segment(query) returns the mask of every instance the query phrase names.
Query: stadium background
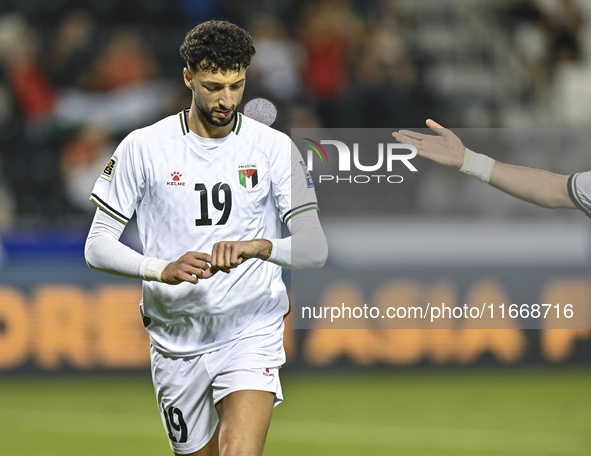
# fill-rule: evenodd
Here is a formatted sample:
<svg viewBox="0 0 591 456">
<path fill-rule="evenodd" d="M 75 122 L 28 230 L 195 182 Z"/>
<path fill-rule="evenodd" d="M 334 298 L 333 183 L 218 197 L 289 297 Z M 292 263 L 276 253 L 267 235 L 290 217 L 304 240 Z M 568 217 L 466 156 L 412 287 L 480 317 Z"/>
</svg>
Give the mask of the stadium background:
<svg viewBox="0 0 591 456">
<path fill-rule="evenodd" d="M 119 140 L 130 131 L 186 107 L 189 94 L 182 82 L 178 48 L 187 30 L 202 20 L 224 17 L 251 32 L 257 49 L 243 101 L 264 96 L 279 108 L 275 127 L 288 133 L 291 128 L 340 127 L 373 128 L 423 127 L 426 117 L 452 128 L 588 128 L 591 123 L 591 9 L 587 1 L 324 0 L 320 1 L 64 0 L 1 0 L 0 9 L 0 454 L 167 454 L 167 443 L 156 412 L 149 377 L 147 339 L 137 312 L 140 285 L 88 270 L 81 254 L 94 207 L 86 197 Z M 474 329 L 461 327 L 446 332 L 422 329 L 386 330 L 287 330 L 286 344 L 289 360 L 283 371 L 287 402 L 278 408 L 269 436 L 267 454 L 485 454 L 590 454 L 589 367 L 591 360 L 591 331 L 573 328 L 560 330 Z M 502 239 L 514 237 L 516 224 L 538 236 L 540 250 L 555 243 L 580 253 L 574 258 L 544 258 L 542 269 L 533 255 L 473 267 L 470 278 L 452 262 L 432 264 L 429 254 L 408 268 L 395 260 L 378 266 L 385 280 L 372 291 L 353 281 L 345 292 L 372 297 L 443 293 L 460 303 L 470 295 L 506 299 L 591 300 L 589 227 L 581 212 L 543 210 L 501 195 L 488 187 L 417 159 L 420 177 L 387 197 L 385 205 L 372 206 L 357 192 L 318 194 L 334 262 L 348 246 L 338 243 L 339 235 L 351 214 L 359 214 L 367 226 L 385 225 L 404 233 L 441 234 L 428 227 L 443 226 L 449 235 L 462 227 L 492 226 Z M 585 147 L 537 148 L 517 141 L 510 147 L 487 151 L 493 158 L 567 174 L 591 168 L 591 155 Z M 137 248 L 132 226 L 125 232 L 125 242 Z M 337 283 L 326 283 L 325 293 L 343 288 Z"/>
</svg>

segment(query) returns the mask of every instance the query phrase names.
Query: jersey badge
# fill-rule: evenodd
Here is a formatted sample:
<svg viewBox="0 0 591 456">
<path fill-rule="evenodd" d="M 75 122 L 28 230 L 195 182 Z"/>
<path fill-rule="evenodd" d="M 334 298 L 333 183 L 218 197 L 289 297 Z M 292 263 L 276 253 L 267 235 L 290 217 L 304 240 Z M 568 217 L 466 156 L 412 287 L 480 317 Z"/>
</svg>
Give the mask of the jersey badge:
<svg viewBox="0 0 591 456">
<path fill-rule="evenodd" d="M 172 181 L 167 181 L 167 186 L 185 186 L 185 182 L 181 180 L 182 174 L 178 171 L 174 171 L 171 173 Z"/>
<path fill-rule="evenodd" d="M 308 189 L 309 188 L 313 188 L 314 186 L 314 184 L 308 169 L 304 161 L 300 161 L 300 163 L 303 168 L 305 175 Z"/>
<path fill-rule="evenodd" d="M 118 160 L 115 156 L 113 156 L 103 171 L 100 176 L 100 178 L 102 178 L 111 183 L 113 176 Z"/>
<path fill-rule="evenodd" d="M 247 189 L 247 191 L 251 191 L 255 188 L 258 183 L 257 164 L 242 164 L 238 166 L 238 176 L 240 185 Z"/>
</svg>

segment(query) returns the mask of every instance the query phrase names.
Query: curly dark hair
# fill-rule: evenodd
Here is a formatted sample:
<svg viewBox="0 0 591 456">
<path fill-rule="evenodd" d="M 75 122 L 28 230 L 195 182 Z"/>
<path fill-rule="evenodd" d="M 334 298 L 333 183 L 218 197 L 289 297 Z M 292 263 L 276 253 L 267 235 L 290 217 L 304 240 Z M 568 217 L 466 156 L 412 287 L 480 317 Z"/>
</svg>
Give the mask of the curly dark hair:
<svg viewBox="0 0 591 456">
<path fill-rule="evenodd" d="M 180 53 L 191 71 L 199 70 L 204 71 L 240 71 L 249 67 L 252 57 L 256 51 L 253 45 L 252 40 L 248 33 L 239 27 L 229 22 L 211 20 L 198 25 L 188 32 L 183 43 L 180 48 Z"/>
</svg>

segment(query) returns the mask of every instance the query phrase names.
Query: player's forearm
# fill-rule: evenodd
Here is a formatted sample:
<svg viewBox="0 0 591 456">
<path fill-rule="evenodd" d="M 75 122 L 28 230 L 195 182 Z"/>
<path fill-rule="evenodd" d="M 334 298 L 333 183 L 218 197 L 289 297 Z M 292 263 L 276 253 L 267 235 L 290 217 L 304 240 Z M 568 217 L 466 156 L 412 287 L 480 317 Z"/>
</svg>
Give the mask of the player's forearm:
<svg viewBox="0 0 591 456">
<path fill-rule="evenodd" d="M 321 268 L 325 263 L 327 258 L 328 248 L 326 243 L 317 242 L 311 241 L 309 237 L 302 235 L 300 236 L 292 236 L 282 239 L 278 239 L 272 240 L 273 246 L 273 251 L 277 253 L 271 257 L 268 261 L 289 269 Z"/>
<path fill-rule="evenodd" d="M 271 241 L 264 239 L 258 239 L 253 241 L 252 241 L 256 247 L 257 251 L 256 258 L 264 260 L 268 260 L 272 252 L 273 245 Z"/>
<path fill-rule="evenodd" d="M 490 178 L 489 184 L 513 196 L 523 200 L 543 207 L 552 208 L 562 208 L 577 209 L 568 194 L 567 184 L 568 176 L 556 174 L 543 170 L 510 165 L 503 163 L 495 162 Z"/>
<path fill-rule="evenodd" d="M 85 258 L 90 268 L 116 275 L 131 278 L 145 280 L 160 280 L 162 271 L 168 262 L 162 260 L 146 257 L 119 242 L 119 238 L 123 230 L 124 226 L 97 209 L 85 246 Z"/>
<path fill-rule="evenodd" d="M 465 149 L 463 163 L 459 171 L 485 182 L 515 197 L 540 206 L 550 208 L 576 208 L 569 196 L 567 187 L 568 181 L 568 176 L 555 174 L 544 170 L 510 165 L 495 161 L 490 157 Z"/>
<path fill-rule="evenodd" d="M 107 234 L 89 236 L 86 243 L 85 250 L 85 256 L 87 263 L 91 269 L 98 270 L 112 274 L 130 278 L 142 279 L 141 271 L 143 271 L 143 265 L 145 257 L 129 248 Z"/>
<path fill-rule="evenodd" d="M 316 211 L 309 211 L 292 218 L 288 224 L 292 235 L 288 238 L 272 240 L 273 248 L 269 261 L 289 269 L 321 268 L 325 263 L 328 255 L 328 246 L 327 241 L 319 221 L 318 216 Z"/>
</svg>

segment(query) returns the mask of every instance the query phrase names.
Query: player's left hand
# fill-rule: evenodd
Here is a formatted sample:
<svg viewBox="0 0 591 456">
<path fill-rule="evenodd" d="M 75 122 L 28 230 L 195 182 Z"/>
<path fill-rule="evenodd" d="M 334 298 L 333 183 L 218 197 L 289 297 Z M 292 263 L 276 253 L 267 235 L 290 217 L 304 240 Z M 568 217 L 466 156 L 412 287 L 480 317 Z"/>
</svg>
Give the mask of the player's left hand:
<svg viewBox="0 0 591 456">
<path fill-rule="evenodd" d="M 251 241 L 222 241 L 214 244 L 211 256 L 211 266 L 228 273 L 230 268 L 235 268 L 247 260 L 253 258 L 257 258 L 265 260 L 269 258 L 272 249 L 272 245 L 270 241 L 263 239 L 259 239 Z"/>
</svg>

